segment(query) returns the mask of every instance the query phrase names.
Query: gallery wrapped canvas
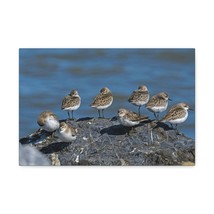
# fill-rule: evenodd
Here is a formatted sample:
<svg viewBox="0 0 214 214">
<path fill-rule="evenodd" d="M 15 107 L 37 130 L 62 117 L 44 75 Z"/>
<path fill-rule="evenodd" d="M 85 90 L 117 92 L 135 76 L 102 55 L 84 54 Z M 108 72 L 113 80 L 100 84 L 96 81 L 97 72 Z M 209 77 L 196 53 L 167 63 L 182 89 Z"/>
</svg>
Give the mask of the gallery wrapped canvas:
<svg viewBox="0 0 214 214">
<path fill-rule="evenodd" d="M 74 49 L 19 49 L 19 89 L 20 97 L 19 120 L 20 165 L 76 165 L 99 166 L 138 166 L 171 165 L 195 165 L 195 49 L 187 48 L 182 49 L 172 48 L 168 49 L 120 48 L 105 48 L 91 49 L 76 48 Z"/>
</svg>

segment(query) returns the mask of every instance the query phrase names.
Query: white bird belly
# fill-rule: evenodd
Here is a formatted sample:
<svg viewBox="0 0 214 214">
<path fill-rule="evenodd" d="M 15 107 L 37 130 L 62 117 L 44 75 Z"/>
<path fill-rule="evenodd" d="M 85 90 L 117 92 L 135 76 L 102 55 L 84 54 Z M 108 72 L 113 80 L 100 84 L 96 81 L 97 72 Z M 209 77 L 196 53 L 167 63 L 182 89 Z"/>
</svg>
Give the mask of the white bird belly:
<svg viewBox="0 0 214 214">
<path fill-rule="evenodd" d="M 131 121 L 127 119 L 123 118 L 119 118 L 120 123 L 124 126 L 131 127 L 139 124 L 139 122 L 137 121 Z"/>
<path fill-rule="evenodd" d="M 72 134 L 68 132 L 63 131 L 59 131 L 59 129 L 56 133 L 56 135 L 61 141 L 62 142 L 71 142 L 75 140 L 76 139 L 76 135 L 74 136 L 72 136 Z"/>
<path fill-rule="evenodd" d="M 147 109 L 153 112 L 162 112 L 166 110 L 168 106 L 168 104 L 164 106 L 158 106 L 150 107 Z"/>
<path fill-rule="evenodd" d="M 80 107 L 80 102 L 78 105 L 71 107 L 64 108 L 63 110 L 71 111 L 76 110 Z"/>
<path fill-rule="evenodd" d="M 183 118 L 173 119 L 175 120 L 170 120 L 167 122 L 174 124 L 179 124 L 184 122 L 184 120 L 185 122 L 188 116 L 188 111 L 185 116 Z"/>
<path fill-rule="evenodd" d="M 113 99 L 109 104 L 101 106 L 98 106 L 94 107 L 97 108 L 99 110 L 105 109 L 109 107 L 110 105 L 111 107 L 111 105 L 113 101 Z M 92 107 L 93 107 L 93 106 L 92 105 Z"/>
<path fill-rule="evenodd" d="M 59 122 L 56 120 L 50 120 L 46 121 L 47 122 L 43 125 L 45 126 L 42 126 L 42 130 L 43 129 L 46 131 L 50 132 L 54 131 L 59 128 Z"/>
<path fill-rule="evenodd" d="M 145 101 L 132 101 L 131 103 L 136 106 L 141 106 L 147 104 L 149 100 L 149 96 L 148 99 Z"/>
</svg>

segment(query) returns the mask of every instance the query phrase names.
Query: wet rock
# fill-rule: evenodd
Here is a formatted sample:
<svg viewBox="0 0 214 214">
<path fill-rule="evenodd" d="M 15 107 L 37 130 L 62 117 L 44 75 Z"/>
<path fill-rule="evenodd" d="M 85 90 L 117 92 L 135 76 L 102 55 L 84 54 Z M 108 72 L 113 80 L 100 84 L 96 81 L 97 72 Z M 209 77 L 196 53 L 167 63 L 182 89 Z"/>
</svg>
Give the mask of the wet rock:
<svg viewBox="0 0 214 214">
<path fill-rule="evenodd" d="M 24 138 L 20 139 L 20 143 L 25 144 L 29 144 L 33 146 L 47 157 L 53 165 L 100 165 L 109 166 L 113 165 L 120 166 L 125 166 L 130 165 L 135 166 L 146 165 L 150 166 L 157 165 L 194 165 L 195 159 L 195 141 L 181 133 L 178 133 L 167 125 L 163 123 L 158 123 L 154 121 L 150 121 L 142 123 L 137 126 L 132 130 L 121 125 L 119 123 L 116 117 L 110 119 L 98 118 L 83 118 L 76 121 L 68 120 L 72 125 L 78 129 L 78 135 L 76 140 L 70 143 L 60 142 L 55 142 L 51 133 L 40 130 Z"/>
</svg>

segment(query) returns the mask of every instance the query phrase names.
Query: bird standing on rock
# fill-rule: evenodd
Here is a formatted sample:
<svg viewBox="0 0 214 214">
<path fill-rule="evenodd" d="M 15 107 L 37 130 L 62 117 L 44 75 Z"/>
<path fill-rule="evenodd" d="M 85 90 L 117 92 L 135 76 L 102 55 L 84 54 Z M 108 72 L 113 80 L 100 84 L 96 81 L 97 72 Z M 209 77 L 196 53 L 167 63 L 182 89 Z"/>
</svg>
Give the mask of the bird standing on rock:
<svg viewBox="0 0 214 214">
<path fill-rule="evenodd" d="M 80 107 L 81 101 L 81 97 L 79 95 L 77 90 L 72 90 L 68 96 L 64 97 L 63 101 L 62 102 L 61 109 L 66 111 L 68 112 L 69 120 L 70 118 L 70 113 L 69 113 L 71 110 L 72 114 L 72 119 L 74 119 L 73 116 L 73 111 L 78 109 Z"/>
<path fill-rule="evenodd" d="M 138 89 L 138 90 L 133 91 L 128 100 L 128 101 L 134 105 L 138 106 L 138 113 L 140 116 L 140 110 L 141 106 L 145 105 L 149 100 L 149 92 L 146 86 L 144 84 L 143 86 L 139 86 Z"/>
<path fill-rule="evenodd" d="M 184 103 L 179 103 L 171 107 L 169 111 L 167 113 L 160 121 L 161 122 L 169 122 L 172 126 L 173 127 L 172 123 L 173 124 L 175 124 L 176 131 L 177 129 L 177 125 L 182 123 L 185 122 L 188 117 L 188 110 L 192 110 L 189 106 L 188 104 Z"/>
<path fill-rule="evenodd" d="M 106 87 L 105 87 L 101 89 L 100 92 L 94 99 L 90 106 L 97 109 L 98 111 L 99 117 L 101 117 L 100 114 L 100 109 L 102 112 L 102 116 L 104 119 L 104 112 L 103 114 L 104 109 L 108 108 L 112 104 L 113 100 L 113 96 L 110 90 Z"/>
<path fill-rule="evenodd" d="M 159 120 L 159 113 L 165 111 L 167 109 L 168 105 L 168 100 L 172 101 L 170 100 L 172 99 L 170 99 L 168 94 L 164 92 L 160 92 L 162 93 L 158 93 L 158 94 L 153 96 L 146 105 L 146 107 L 149 111 L 153 112 L 156 119 Z M 157 112 L 157 116 L 156 114 Z"/>
</svg>

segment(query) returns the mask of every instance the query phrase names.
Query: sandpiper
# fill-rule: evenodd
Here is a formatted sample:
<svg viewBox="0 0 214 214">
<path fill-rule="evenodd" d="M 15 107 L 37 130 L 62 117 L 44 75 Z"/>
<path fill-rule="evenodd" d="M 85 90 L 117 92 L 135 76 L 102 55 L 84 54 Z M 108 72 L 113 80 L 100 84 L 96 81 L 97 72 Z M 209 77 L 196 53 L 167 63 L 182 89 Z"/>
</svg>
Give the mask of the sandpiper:
<svg viewBox="0 0 214 214">
<path fill-rule="evenodd" d="M 100 114 L 100 110 L 102 110 L 102 117 L 104 117 L 104 112 L 103 114 L 104 109 L 108 108 L 112 103 L 113 101 L 113 96 L 110 90 L 106 87 L 105 87 L 101 89 L 99 94 L 95 97 L 91 105 L 90 106 L 97 109 L 98 111 L 99 117 L 101 117 Z"/>
<path fill-rule="evenodd" d="M 170 99 L 168 94 L 164 92 L 162 92 L 155 95 L 152 97 L 151 98 L 146 105 L 146 107 L 149 111 L 153 112 L 156 119 L 159 120 L 159 113 L 165 111 L 167 109 L 168 105 L 168 100 L 172 100 Z M 156 114 L 157 112 L 157 116 Z"/>
<path fill-rule="evenodd" d="M 77 129 L 74 128 L 69 124 L 65 122 L 61 122 L 60 125 L 59 129 L 57 129 L 55 135 L 59 138 L 61 142 L 71 142 L 75 140 L 77 136 Z"/>
<path fill-rule="evenodd" d="M 123 108 L 120 108 L 118 111 L 118 118 L 120 123 L 124 126 L 128 127 L 132 127 L 139 124 L 141 122 L 149 120 L 147 116 L 141 116 L 136 113 Z"/>
<path fill-rule="evenodd" d="M 138 90 L 133 91 L 128 100 L 128 101 L 134 105 L 138 106 L 138 112 L 140 116 L 140 110 L 141 106 L 142 106 L 148 103 L 149 99 L 149 92 L 146 86 L 144 84 L 143 86 L 139 86 L 138 89 Z"/>
<path fill-rule="evenodd" d="M 46 111 L 42 112 L 39 116 L 37 120 L 38 125 L 44 130 L 48 132 L 52 132 L 59 128 L 59 121 L 56 115 L 50 111 Z"/>
<path fill-rule="evenodd" d="M 64 97 L 63 101 L 62 102 L 61 109 L 66 111 L 68 112 L 69 120 L 70 118 L 70 112 L 69 114 L 70 110 L 72 113 L 72 119 L 74 119 L 73 116 L 73 111 L 78 109 L 79 108 L 81 103 L 81 99 L 79 95 L 77 90 L 72 90 L 68 96 Z"/>
<path fill-rule="evenodd" d="M 175 128 L 177 131 L 177 125 L 184 122 L 188 117 L 188 110 L 192 110 L 189 106 L 188 104 L 184 103 L 179 103 L 171 107 L 169 111 L 167 113 L 160 121 L 161 122 L 169 122 L 172 126 L 173 127 L 172 123 L 173 124 L 175 124 Z"/>
</svg>

